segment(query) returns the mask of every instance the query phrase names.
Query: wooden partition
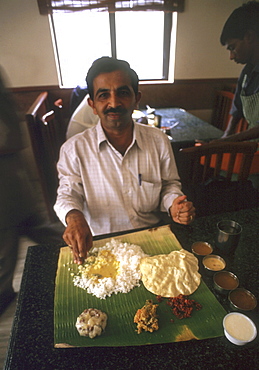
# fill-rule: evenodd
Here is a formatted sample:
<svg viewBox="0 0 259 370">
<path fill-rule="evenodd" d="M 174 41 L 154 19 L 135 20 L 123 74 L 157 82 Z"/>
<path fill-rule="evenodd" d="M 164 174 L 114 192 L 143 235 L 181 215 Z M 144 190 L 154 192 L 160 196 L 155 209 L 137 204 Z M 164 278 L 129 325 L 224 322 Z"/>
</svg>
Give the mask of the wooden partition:
<svg viewBox="0 0 259 370">
<path fill-rule="evenodd" d="M 231 78 L 233 79 L 205 79 L 183 80 L 177 80 L 173 83 L 145 84 L 141 82 L 139 88 L 142 93 L 142 98 L 140 104 L 140 108 L 144 108 L 147 104 L 153 107 L 159 108 L 172 107 L 180 107 L 189 110 L 212 110 L 215 102 L 216 94 L 217 90 L 226 90 L 233 91 L 237 79 Z M 14 88 L 11 89 L 17 104 L 18 109 L 21 114 L 25 114 L 28 109 L 41 91 L 47 91 L 50 105 L 59 98 L 63 98 L 64 110 L 64 117 L 69 120 L 69 107 L 72 88 L 61 88 L 57 86 L 38 86 L 34 87 Z"/>
</svg>

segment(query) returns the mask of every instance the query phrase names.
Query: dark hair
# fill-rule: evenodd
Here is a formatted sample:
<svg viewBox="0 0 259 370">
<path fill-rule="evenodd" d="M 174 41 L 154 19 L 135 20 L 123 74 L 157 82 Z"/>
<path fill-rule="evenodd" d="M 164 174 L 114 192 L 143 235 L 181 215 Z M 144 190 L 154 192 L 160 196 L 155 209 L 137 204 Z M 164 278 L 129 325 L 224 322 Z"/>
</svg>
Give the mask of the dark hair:
<svg viewBox="0 0 259 370">
<path fill-rule="evenodd" d="M 224 45 L 226 44 L 227 40 L 234 38 L 243 39 L 248 30 L 253 30 L 259 37 L 259 3 L 255 1 L 249 1 L 249 2 L 234 10 L 227 20 L 223 28 L 220 39 L 221 44 Z"/>
<path fill-rule="evenodd" d="M 109 57 L 102 57 L 94 61 L 87 74 L 86 79 L 90 97 L 93 101 L 94 96 L 93 85 L 93 81 L 99 74 L 112 72 L 117 70 L 121 70 L 126 72 L 131 79 L 132 87 L 137 96 L 138 91 L 138 87 L 139 79 L 137 73 L 130 67 L 129 63 L 123 60 L 119 60 L 115 58 Z"/>
</svg>

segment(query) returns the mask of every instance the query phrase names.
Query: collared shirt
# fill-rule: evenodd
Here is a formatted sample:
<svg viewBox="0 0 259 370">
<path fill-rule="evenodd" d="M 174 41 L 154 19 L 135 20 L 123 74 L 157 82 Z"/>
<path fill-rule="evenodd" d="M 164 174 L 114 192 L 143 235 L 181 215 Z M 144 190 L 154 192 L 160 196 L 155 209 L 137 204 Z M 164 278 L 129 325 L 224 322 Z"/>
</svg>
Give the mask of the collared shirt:
<svg viewBox="0 0 259 370">
<path fill-rule="evenodd" d="M 230 113 L 234 117 L 240 118 L 244 117 L 243 112 L 242 104 L 240 96 L 244 79 L 244 76 L 247 75 L 246 82 L 244 87 L 244 91 L 247 96 L 255 94 L 259 92 L 259 64 L 255 66 L 253 66 L 250 64 L 246 64 L 242 71 L 238 80 L 237 86 L 232 106 Z"/>
<path fill-rule="evenodd" d="M 159 221 L 159 210 L 167 212 L 176 196 L 182 195 L 180 182 L 170 142 L 166 135 L 156 128 L 145 125 L 134 123 L 133 140 L 123 157 L 108 141 L 99 121 L 96 126 L 74 136 L 64 143 L 60 152 L 60 158 L 57 166 L 60 180 L 57 199 L 54 208 L 61 221 L 65 224 L 66 214 L 73 209 L 77 209 L 83 212 L 94 235 L 151 226 Z"/>
</svg>

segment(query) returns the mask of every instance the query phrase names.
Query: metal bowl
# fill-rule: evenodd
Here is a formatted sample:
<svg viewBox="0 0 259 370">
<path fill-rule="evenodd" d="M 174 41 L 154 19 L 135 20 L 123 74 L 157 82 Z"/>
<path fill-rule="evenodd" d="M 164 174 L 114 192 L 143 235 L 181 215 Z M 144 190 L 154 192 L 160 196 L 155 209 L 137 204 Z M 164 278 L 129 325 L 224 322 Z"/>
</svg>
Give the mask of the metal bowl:
<svg viewBox="0 0 259 370">
<path fill-rule="evenodd" d="M 224 270 L 223 271 L 219 271 L 215 273 L 213 277 L 214 287 L 219 293 L 227 295 L 230 291 L 236 289 L 239 285 L 239 281 L 238 277 L 231 272 Z"/>
<path fill-rule="evenodd" d="M 250 291 L 243 288 L 237 288 L 237 289 L 230 291 L 228 297 L 232 309 L 239 311 L 250 311 L 254 309 L 257 305 L 257 301 L 256 298 Z"/>
<path fill-rule="evenodd" d="M 196 255 L 198 257 L 203 257 L 212 253 L 213 252 L 213 248 L 212 247 L 209 243 L 201 241 L 198 241 L 192 244 L 192 253 Z"/>
<path fill-rule="evenodd" d="M 221 257 L 217 255 L 210 254 L 210 255 L 205 256 L 202 261 L 203 266 L 206 274 L 211 276 L 213 275 L 217 272 L 222 270 L 226 267 L 226 263 L 224 259 Z"/>
</svg>

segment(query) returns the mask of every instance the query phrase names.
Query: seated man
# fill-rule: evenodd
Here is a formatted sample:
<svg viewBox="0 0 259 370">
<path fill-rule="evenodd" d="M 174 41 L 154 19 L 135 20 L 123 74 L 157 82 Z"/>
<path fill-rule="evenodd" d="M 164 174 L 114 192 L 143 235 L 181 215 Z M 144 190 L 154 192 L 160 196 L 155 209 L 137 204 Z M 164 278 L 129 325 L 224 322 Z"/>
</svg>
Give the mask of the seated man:
<svg viewBox="0 0 259 370">
<path fill-rule="evenodd" d="M 191 202 L 186 201 L 186 197 L 182 192 L 171 146 L 167 136 L 158 129 L 146 125 L 135 123 L 132 118 L 132 113 L 141 98 L 141 94 L 138 90 L 138 75 L 132 70 L 127 62 L 108 57 L 104 57 L 95 61 L 89 70 L 87 76 L 87 83 L 90 95 L 88 102 L 95 115 L 99 116 L 98 124 L 71 138 L 63 144 L 60 153 L 60 158 L 57 166 L 60 180 L 56 204 L 54 208 L 58 216 L 66 226 L 63 238 L 73 251 L 75 262 L 81 264 L 86 257 L 87 252 L 92 246 L 92 235 L 109 233 L 144 227 L 152 227 L 159 223 L 161 215 L 160 211 L 168 212 L 174 221 L 185 225 L 190 223 L 195 215 L 195 210 Z"/>
</svg>

